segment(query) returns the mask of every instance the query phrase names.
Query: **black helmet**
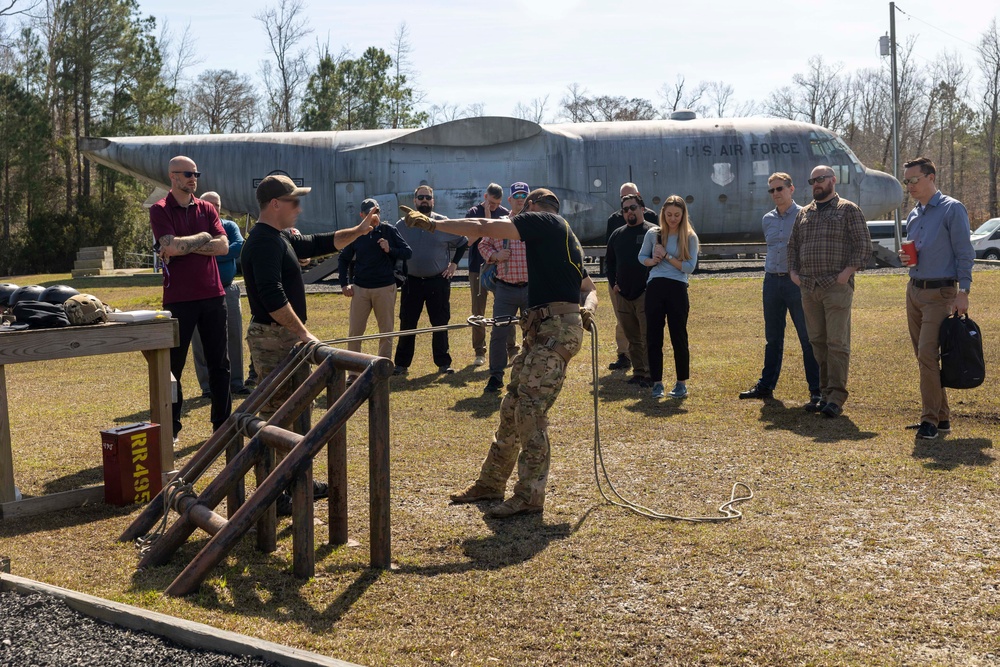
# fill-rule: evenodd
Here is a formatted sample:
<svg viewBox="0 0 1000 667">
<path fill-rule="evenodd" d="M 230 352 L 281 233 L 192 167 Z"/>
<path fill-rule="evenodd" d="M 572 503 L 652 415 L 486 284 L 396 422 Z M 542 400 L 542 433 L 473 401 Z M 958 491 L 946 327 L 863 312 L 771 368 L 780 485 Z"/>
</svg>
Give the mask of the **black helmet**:
<svg viewBox="0 0 1000 667">
<path fill-rule="evenodd" d="M 30 285 L 18 288 L 9 298 L 7 306 L 12 306 L 21 301 L 38 301 L 45 290 L 44 287 L 37 285 Z"/>
<path fill-rule="evenodd" d="M 0 308 L 5 307 L 8 305 L 9 298 L 19 289 L 20 289 L 18 285 L 9 283 L 0 283 Z"/>
<path fill-rule="evenodd" d="M 79 294 L 78 290 L 66 285 L 54 285 L 45 289 L 38 300 L 49 303 L 56 304 L 62 304 L 70 297 Z"/>
</svg>

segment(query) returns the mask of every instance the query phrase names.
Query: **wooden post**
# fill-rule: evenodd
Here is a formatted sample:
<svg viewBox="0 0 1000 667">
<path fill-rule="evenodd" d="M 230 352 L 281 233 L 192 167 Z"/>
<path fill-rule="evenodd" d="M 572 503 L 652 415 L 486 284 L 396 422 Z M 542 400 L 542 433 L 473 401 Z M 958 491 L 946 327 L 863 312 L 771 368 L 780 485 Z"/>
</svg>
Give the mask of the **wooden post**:
<svg viewBox="0 0 1000 667">
<path fill-rule="evenodd" d="M 8 402 L 7 398 L 8 394 L 7 390 L 4 365 L 0 364 L 0 504 L 15 501 L 15 485 L 13 473 L 13 461 Z"/>
<path fill-rule="evenodd" d="M 293 553 L 293 575 L 299 578 L 308 579 L 315 574 L 313 483 L 312 466 L 310 457 L 310 464 L 300 473 L 296 475 L 291 491 L 293 508 L 292 523 Z"/>
<path fill-rule="evenodd" d="M 175 463 L 173 446 L 172 409 L 169 356 L 169 350 L 163 349 L 142 351 L 147 363 L 150 407 L 150 421 L 159 425 L 160 464 L 162 482 L 165 486 L 175 468 Z"/>
<path fill-rule="evenodd" d="M 347 436 L 345 427 L 334 433 L 327 446 L 327 451 L 329 494 L 328 500 L 329 530 L 328 542 L 332 545 L 342 545 L 348 543 L 348 504 L 347 453 Z M 332 375 L 328 388 L 328 410 L 342 396 L 346 388 L 345 370 L 338 367 Z"/>
<path fill-rule="evenodd" d="M 389 383 L 387 378 L 381 378 L 375 384 L 369 402 L 369 448 L 370 562 L 372 567 L 386 569 L 391 565 L 390 483 Z"/>
</svg>

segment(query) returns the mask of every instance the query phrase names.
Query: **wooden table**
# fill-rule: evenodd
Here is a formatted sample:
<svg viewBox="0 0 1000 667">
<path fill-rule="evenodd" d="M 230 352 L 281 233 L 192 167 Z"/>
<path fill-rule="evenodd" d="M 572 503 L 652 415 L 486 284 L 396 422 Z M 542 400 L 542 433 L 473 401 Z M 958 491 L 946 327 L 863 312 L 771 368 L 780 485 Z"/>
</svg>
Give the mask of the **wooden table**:
<svg viewBox="0 0 1000 667">
<path fill-rule="evenodd" d="M 139 323 L 109 323 L 98 325 L 20 331 L 0 333 L 0 519 L 31 515 L 73 507 L 92 501 L 103 501 L 103 486 L 99 486 L 16 501 L 5 365 L 20 363 L 139 351 L 145 356 L 148 366 L 150 421 L 160 425 L 160 452 L 161 469 L 166 483 L 168 472 L 173 471 L 171 379 L 169 361 L 169 349 L 179 344 L 178 322 L 174 319 L 162 319 Z"/>
</svg>

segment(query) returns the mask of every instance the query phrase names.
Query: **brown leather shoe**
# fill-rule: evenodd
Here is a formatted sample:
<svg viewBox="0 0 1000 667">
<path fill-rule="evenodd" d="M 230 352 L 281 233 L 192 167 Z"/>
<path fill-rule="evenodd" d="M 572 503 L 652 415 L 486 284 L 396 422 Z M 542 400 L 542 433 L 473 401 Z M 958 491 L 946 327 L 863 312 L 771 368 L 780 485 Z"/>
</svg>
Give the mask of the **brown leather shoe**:
<svg viewBox="0 0 1000 667">
<path fill-rule="evenodd" d="M 494 518 L 506 518 L 520 514 L 534 514 L 543 512 L 543 506 L 530 504 L 517 496 L 513 496 L 505 502 L 490 508 L 485 513 L 487 517 Z"/>
<path fill-rule="evenodd" d="M 487 500 L 503 500 L 503 492 L 490 489 L 476 482 L 463 490 L 450 494 L 451 501 L 456 504 L 471 503 Z"/>
</svg>

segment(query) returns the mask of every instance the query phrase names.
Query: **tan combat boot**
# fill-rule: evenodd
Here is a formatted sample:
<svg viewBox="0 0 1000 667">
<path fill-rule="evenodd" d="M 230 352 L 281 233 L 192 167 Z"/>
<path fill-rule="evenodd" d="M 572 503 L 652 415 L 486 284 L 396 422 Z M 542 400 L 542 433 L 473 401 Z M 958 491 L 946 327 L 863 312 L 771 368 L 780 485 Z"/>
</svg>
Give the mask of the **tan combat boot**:
<svg viewBox="0 0 1000 667">
<path fill-rule="evenodd" d="M 513 496 L 505 502 L 490 508 L 486 511 L 485 515 L 490 518 L 506 518 L 520 514 L 534 514 L 543 512 L 543 506 L 530 504 L 519 496 Z"/>
<path fill-rule="evenodd" d="M 463 490 L 450 494 L 451 501 L 456 504 L 471 503 L 487 500 L 503 500 L 503 492 L 488 488 L 477 482 Z"/>
</svg>

